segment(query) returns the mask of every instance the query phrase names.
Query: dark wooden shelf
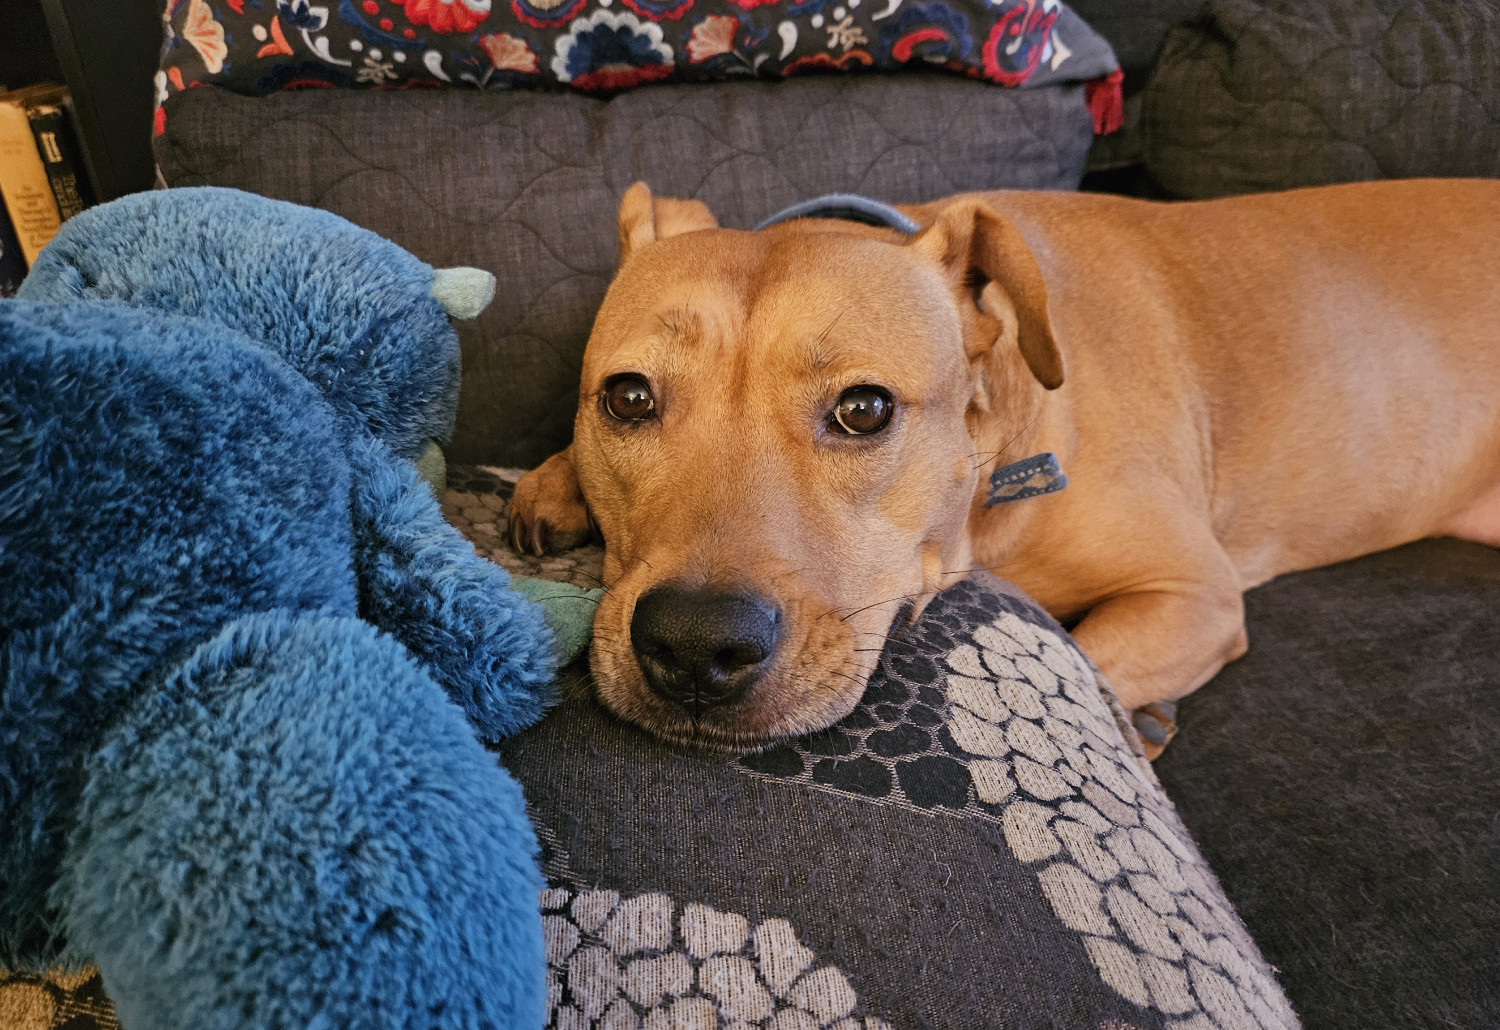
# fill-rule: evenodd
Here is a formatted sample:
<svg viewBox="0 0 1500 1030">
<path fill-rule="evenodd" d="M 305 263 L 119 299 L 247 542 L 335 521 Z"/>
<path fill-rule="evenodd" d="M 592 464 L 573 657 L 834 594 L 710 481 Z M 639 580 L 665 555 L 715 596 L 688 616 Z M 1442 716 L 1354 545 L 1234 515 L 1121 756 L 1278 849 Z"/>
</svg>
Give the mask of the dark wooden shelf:
<svg viewBox="0 0 1500 1030">
<path fill-rule="evenodd" d="M 150 139 L 153 103 L 153 78 L 162 39 L 161 12 L 157 0 L 0 0 L 0 83 L 11 89 L 46 81 L 64 81 L 72 94 L 89 173 L 101 201 L 152 187 L 155 178 Z"/>
</svg>

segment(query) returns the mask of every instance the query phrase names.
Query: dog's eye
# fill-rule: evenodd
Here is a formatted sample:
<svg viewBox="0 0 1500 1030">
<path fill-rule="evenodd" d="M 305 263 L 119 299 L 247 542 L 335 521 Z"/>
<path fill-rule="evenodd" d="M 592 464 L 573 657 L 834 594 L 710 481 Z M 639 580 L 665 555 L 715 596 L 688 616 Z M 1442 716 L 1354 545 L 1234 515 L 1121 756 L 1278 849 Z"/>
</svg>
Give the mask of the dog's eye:
<svg viewBox="0 0 1500 1030">
<path fill-rule="evenodd" d="M 856 386 L 844 392 L 830 415 L 829 429 L 848 435 L 870 435 L 884 429 L 889 422 L 894 409 L 894 403 L 885 391 L 871 386 Z"/>
<path fill-rule="evenodd" d="M 655 413 L 655 401 L 648 384 L 642 377 L 632 374 L 621 374 L 607 381 L 603 395 L 603 405 L 608 415 L 618 421 L 635 422 L 649 420 Z"/>
</svg>

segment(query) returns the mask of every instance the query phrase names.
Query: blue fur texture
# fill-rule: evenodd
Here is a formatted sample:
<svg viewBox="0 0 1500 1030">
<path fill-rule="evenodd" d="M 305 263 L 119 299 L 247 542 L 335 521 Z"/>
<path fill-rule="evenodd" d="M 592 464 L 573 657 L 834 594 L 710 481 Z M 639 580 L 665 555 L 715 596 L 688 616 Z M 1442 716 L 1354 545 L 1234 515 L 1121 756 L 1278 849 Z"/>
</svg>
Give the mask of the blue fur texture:
<svg viewBox="0 0 1500 1030">
<path fill-rule="evenodd" d="M 445 314 L 427 294 L 432 272 L 389 243 L 324 214 L 218 190 L 155 193 L 149 219 L 139 197 L 90 210 L 85 228 L 37 261 L 27 293 L 66 302 L 0 301 L 0 967 L 97 963 L 125 1028 L 539 1027 L 546 1002 L 534 840 L 518 788 L 480 744 L 533 722 L 550 698 L 554 643 L 541 612 L 447 525 L 401 447 L 452 422 L 448 387 L 415 402 L 447 366 L 430 344 L 452 339 Z M 286 252 L 261 249 L 258 266 L 220 253 L 228 211 L 241 240 L 279 239 Z M 303 268 L 301 249 L 322 233 L 343 262 L 342 275 Z M 373 358 L 326 375 L 343 342 L 342 311 Z M 190 265 L 152 250 L 198 254 L 203 266 Z M 235 307 L 260 288 L 260 308 Z M 112 239 L 120 266 L 103 260 Z"/>
<path fill-rule="evenodd" d="M 341 450 L 332 414 L 313 388 L 282 363 L 224 329 L 129 310 L 10 302 L 0 305 L 0 690 L 0 828 L 0 939 L 0 965 L 26 960 L 22 950 L 53 937 L 43 898 L 61 858 L 67 817 L 81 785 L 77 764 L 148 675 L 237 615 L 277 609 L 355 611 L 346 468 L 328 458 Z"/>
<path fill-rule="evenodd" d="M 361 617 L 385 629 L 421 659 L 469 716 L 483 740 L 495 741 L 534 723 L 552 697 L 548 689 L 554 669 L 547 653 L 523 646 L 526 640 L 548 638 L 541 606 L 516 606 L 505 569 L 477 557 L 471 544 L 444 520 L 428 486 L 412 463 L 392 458 L 380 441 L 366 437 L 351 445 L 350 460 L 355 473 L 355 488 L 351 497 Z"/>
<path fill-rule="evenodd" d="M 452 432 L 460 374 L 458 338 L 431 290 L 435 270 L 404 250 L 333 214 L 225 188 L 197 187 L 136 193 L 70 218 L 41 254 L 17 295 L 21 299 L 55 302 L 109 300 L 212 320 L 240 331 L 268 347 L 319 388 L 342 416 L 364 426 L 401 456 L 415 461 L 430 437 L 446 442 Z"/>
<path fill-rule="evenodd" d="M 519 787 L 480 745 L 464 718 L 394 641 L 354 618 L 295 619 L 279 613 L 242 618 L 196 650 L 157 691 L 132 705 L 86 764 L 87 781 L 64 868 L 52 895 L 71 940 L 90 941 L 123 1026 L 181 1030 L 232 1030 L 244 1027 L 446 1027 L 467 1029 L 540 1027 L 544 1019 L 544 961 L 535 894 L 541 887 Z"/>
</svg>

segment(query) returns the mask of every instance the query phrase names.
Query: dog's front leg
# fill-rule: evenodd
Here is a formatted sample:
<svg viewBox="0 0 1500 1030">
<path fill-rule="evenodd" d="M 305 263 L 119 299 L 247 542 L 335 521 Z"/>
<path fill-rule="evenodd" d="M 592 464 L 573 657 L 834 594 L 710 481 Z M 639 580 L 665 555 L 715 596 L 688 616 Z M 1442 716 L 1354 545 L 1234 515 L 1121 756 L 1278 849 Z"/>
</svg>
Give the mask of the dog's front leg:
<svg viewBox="0 0 1500 1030">
<path fill-rule="evenodd" d="M 540 555 L 569 549 L 587 542 L 593 528 L 572 461 L 571 445 L 525 475 L 517 484 L 509 509 L 509 525 L 512 544 L 518 552 Z"/>
<path fill-rule="evenodd" d="M 1236 578 L 1206 580 L 1158 580 L 1143 587 L 1116 594 L 1094 606 L 1072 632 L 1080 645 L 1106 676 L 1126 710 L 1137 710 L 1156 703 L 1176 701 L 1207 682 L 1228 662 L 1243 655 L 1248 647 L 1242 595 Z"/>
</svg>

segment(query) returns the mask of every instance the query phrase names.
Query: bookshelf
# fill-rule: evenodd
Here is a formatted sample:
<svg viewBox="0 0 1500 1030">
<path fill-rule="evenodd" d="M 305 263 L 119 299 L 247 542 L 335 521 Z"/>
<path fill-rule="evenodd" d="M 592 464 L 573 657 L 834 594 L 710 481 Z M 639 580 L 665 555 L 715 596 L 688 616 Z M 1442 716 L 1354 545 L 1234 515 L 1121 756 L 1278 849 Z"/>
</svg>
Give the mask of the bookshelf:
<svg viewBox="0 0 1500 1030">
<path fill-rule="evenodd" d="M 150 139 L 153 98 L 153 77 L 161 41 L 161 12 L 157 0 L 0 0 L 0 83 L 13 89 L 45 82 L 64 82 L 72 94 L 86 167 L 101 201 L 152 187 L 155 175 Z"/>
</svg>

